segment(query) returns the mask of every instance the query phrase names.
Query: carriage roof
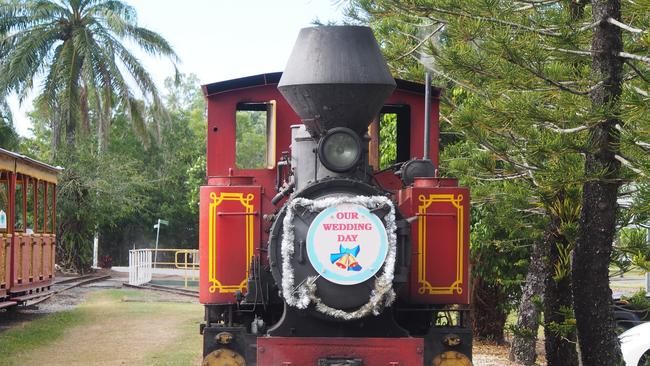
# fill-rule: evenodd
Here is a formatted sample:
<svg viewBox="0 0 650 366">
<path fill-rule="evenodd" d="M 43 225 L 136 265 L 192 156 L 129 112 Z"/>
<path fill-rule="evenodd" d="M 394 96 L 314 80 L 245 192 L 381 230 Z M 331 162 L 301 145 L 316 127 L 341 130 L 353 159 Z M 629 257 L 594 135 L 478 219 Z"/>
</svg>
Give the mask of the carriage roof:
<svg viewBox="0 0 650 366">
<path fill-rule="evenodd" d="M 64 169 L 59 166 L 53 166 L 42 162 L 21 154 L 0 148 L 0 170 L 4 170 L 28 175 L 38 179 L 57 184 L 57 175 Z"/>
</svg>

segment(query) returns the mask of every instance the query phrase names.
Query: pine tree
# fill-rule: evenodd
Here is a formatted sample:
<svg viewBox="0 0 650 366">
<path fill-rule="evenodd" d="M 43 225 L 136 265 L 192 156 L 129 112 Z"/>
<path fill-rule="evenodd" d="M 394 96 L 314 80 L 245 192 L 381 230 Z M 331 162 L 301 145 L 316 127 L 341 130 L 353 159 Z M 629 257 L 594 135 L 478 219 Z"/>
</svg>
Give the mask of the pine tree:
<svg viewBox="0 0 650 366">
<path fill-rule="evenodd" d="M 638 150 L 648 146 L 648 119 L 640 113 L 628 114 L 627 104 L 635 111 L 647 110 L 648 55 L 648 1 L 627 2 L 621 10 L 619 2 L 555 1 L 508 1 L 502 0 L 432 1 L 354 0 L 350 12 L 354 20 L 371 24 L 384 45 L 391 66 L 404 77 L 421 78 L 423 62 L 456 94 L 467 94 L 462 100 L 450 98 L 443 119 L 454 124 L 454 129 L 499 160 L 501 169 L 492 171 L 496 179 L 520 179 L 529 182 L 534 192 L 531 198 L 545 214 L 548 224 L 544 237 L 551 271 L 546 275 L 546 306 L 547 356 L 549 365 L 577 364 L 575 350 L 570 340 L 574 331 L 572 327 L 570 256 L 575 246 L 575 257 L 591 265 L 589 271 L 576 265 L 572 275 L 598 272 L 596 285 L 593 280 L 573 287 L 576 297 L 576 317 L 581 349 L 589 349 L 590 357 L 581 356 L 584 365 L 617 364 L 619 358 L 611 323 L 610 300 L 607 273 L 615 223 L 617 189 L 621 182 L 638 178 L 648 160 Z M 599 316 L 593 317 L 593 307 L 587 310 L 583 302 L 597 303 Z M 602 328 L 591 337 L 584 334 L 597 325 Z M 605 235 L 597 237 L 590 234 L 605 229 Z M 587 222 L 591 214 L 598 214 L 598 220 Z M 596 239 L 597 245 L 584 245 Z"/>
</svg>

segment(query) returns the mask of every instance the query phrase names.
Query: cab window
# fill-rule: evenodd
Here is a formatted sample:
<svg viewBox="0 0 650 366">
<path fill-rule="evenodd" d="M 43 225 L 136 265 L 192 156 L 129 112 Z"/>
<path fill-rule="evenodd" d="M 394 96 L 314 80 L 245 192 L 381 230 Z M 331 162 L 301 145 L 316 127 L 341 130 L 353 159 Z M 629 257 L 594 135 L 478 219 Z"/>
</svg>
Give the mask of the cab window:
<svg viewBox="0 0 650 366">
<path fill-rule="evenodd" d="M 383 170 L 389 168 L 397 163 L 405 162 L 410 159 L 410 105 L 385 105 L 381 110 L 379 116 L 371 125 L 369 129 L 369 133 L 371 137 L 369 161 L 375 170 Z"/>
<path fill-rule="evenodd" d="M 267 102 L 252 102 L 238 103 L 235 116 L 236 128 L 236 167 L 242 169 L 262 169 L 266 168 L 270 169 L 275 166 L 275 101 Z"/>
</svg>

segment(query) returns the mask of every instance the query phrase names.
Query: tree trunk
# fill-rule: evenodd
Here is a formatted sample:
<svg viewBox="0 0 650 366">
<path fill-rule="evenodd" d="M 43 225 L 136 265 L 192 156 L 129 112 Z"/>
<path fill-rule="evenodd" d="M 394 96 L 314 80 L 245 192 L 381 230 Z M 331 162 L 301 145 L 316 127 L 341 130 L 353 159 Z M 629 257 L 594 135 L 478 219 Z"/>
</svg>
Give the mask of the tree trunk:
<svg viewBox="0 0 650 366">
<path fill-rule="evenodd" d="M 502 308 L 504 301 L 502 292 L 500 288 L 497 284 L 487 282 L 475 276 L 472 281 L 471 321 L 474 334 L 476 337 L 502 343 L 504 339 L 504 328 L 507 315 Z"/>
<path fill-rule="evenodd" d="M 97 126 L 98 150 L 101 155 L 107 150 L 108 146 L 110 127 L 111 111 L 110 90 L 104 89 L 103 93 L 97 92 L 96 103 L 96 107 L 99 115 Z"/>
<path fill-rule="evenodd" d="M 566 325 L 567 318 L 562 310 L 565 309 L 571 309 L 571 282 L 569 276 L 559 280 L 553 279 L 551 274 L 547 280 L 544 302 L 545 346 L 547 366 L 575 366 L 579 365 L 576 347 L 576 335 L 574 330 L 565 329 L 566 334 L 560 333 L 554 328 L 558 325 Z M 555 252 L 557 252 L 557 247 L 555 247 Z M 567 328 L 572 327 L 568 324 Z"/>
<path fill-rule="evenodd" d="M 88 89 L 85 84 L 81 86 L 81 91 L 79 96 L 80 102 L 79 100 L 80 105 L 81 117 L 81 129 L 84 136 L 88 136 L 90 133 L 90 121 L 89 110 Z"/>
<path fill-rule="evenodd" d="M 77 105 L 76 103 L 74 106 L 66 105 L 66 111 L 64 116 L 65 120 L 65 132 L 66 142 L 68 147 L 74 147 L 75 143 L 77 122 L 76 114 L 79 112 L 75 110 Z M 74 94 L 75 99 L 77 96 L 77 94 Z"/>
<path fill-rule="evenodd" d="M 544 244 L 541 240 L 534 243 L 533 250 L 531 256 L 529 270 L 526 277 L 520 304 L 518 310 L 518 318 L 514 333 L 512 344 L 510 351 L 509 358 L 525 365 L 534 365 L 537 357 L 536 351 L 537 335 L 539 326 L 540 310 L 540 304 L 543 297 L 544 289 L 544 279 L 548 271 L 544 257 Z"/>
<path fill-rule="evenodd" d="M 64 114 L 66 131 L 66 141 L 69 147 L 74 147 L 78 122 L 80 103 L 79 81 L 81 72 L 82 61 L 75 49 L 71 54 L 70 66 L 71 70 L 69 80 L 67 80 L 66 90 L 63 94 L 67 94 L 64 104 Z"/>
<path fill-rule="evenodd" d="M 545 235 L 544 256 L 547 262 L 547 271 L 545 281 L 544 311 L 545 347 L 547 366 L 575 366 L 579 365 L 576 347 L 576 335 L 573 327 L 567 321 L 567 316 L 571 318 L 572 299 L 570 271 L 568 258 L 570 251 L 565 249 L 569 244 L 560 231 L 560 219 L 555 214 L 551 214 L 551 221 Z M 562 193 L 556 199 L 563 200 Z"/>
<path fill-rule="evenodd" d="M 609 113 L 591 130 L 590 150 L 585 154 L 585 171 L 588 178 L 583 187 L 583 204 L 573 263 L 573 282 L 574 304 L 582 362 L 584 366 L 618 366 L 621 361 L 620 348 L 614 329 L 611 294 L 608 272 L 616 221 L 617 207 L 617 194 L 619 186 L 619 164 L 615 157 L 619 139 L 615 126 L 619 123 L 616 104 L 621 93 L 622 81 L 622 61 L 618 55 L 623 46 L 620 28 L 605 22 L 609 17 L 620 20 L 620 0 L 592 0 L 592 19 L 601 23 L 594 29 L 592 44 L 593 59 L 591 68 L 597 80 L 603 80 L 590 94 L 594 111 L 605 110 Z"/>
<path fill-rule="evenodd" d="M 51 139 L 52 147 L 52 157 L 53 162 L 59 149 L 61 142 L 61 131 L 62 127 L 61 119 L 59 113 L 55 111 L 56 112 L 51 112 L 50 117 L 50 122 L 52 133 L 52 141 Z"/>
</svg>

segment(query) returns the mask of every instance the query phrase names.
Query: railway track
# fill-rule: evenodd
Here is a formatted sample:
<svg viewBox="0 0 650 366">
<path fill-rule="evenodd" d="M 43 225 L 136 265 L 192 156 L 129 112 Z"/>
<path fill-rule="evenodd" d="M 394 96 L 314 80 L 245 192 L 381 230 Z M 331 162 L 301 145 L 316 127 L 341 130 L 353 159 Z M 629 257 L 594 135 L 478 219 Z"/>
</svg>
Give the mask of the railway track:
<svg viewBox="0 0 650 366">
<path fill-rule="evenodd" d="M 25 298 L 26 306 L 31 306 L 36 305 L 45 301 L 52 297 L 53 295 L 67 291 L 73 288 L 91 283 L 105 280 L 111 277 L 110 275 L 97 276 L 93 275 L 85 275 L 77 277 L 69 278 L 57 281 L 52 284 L 49 292 L 31 295 L 33 298 Z"/>
<path fill-rule="evenodd" d="M 75 282 L 80 281 L 86 279 L 97 277 L 93 274 L 88 274 L 86 275 L 77 276 L 73 277 L 69 277 L 59 278 L 60 279 L 54 281 L 53 285 L 59 285 L 67 283 Z"/>
<path fill-rule="evenodd" d="M 132 285 L 127 283 L 123 283 L 124 287 L 134 288 L 143 290 L 147 290 L 163 292 L 171 293 L 179 295 L 197 298 L 200 296 L 198 291 L 180 288 L 153 284 L 139 285 Z"/>
</svg>

